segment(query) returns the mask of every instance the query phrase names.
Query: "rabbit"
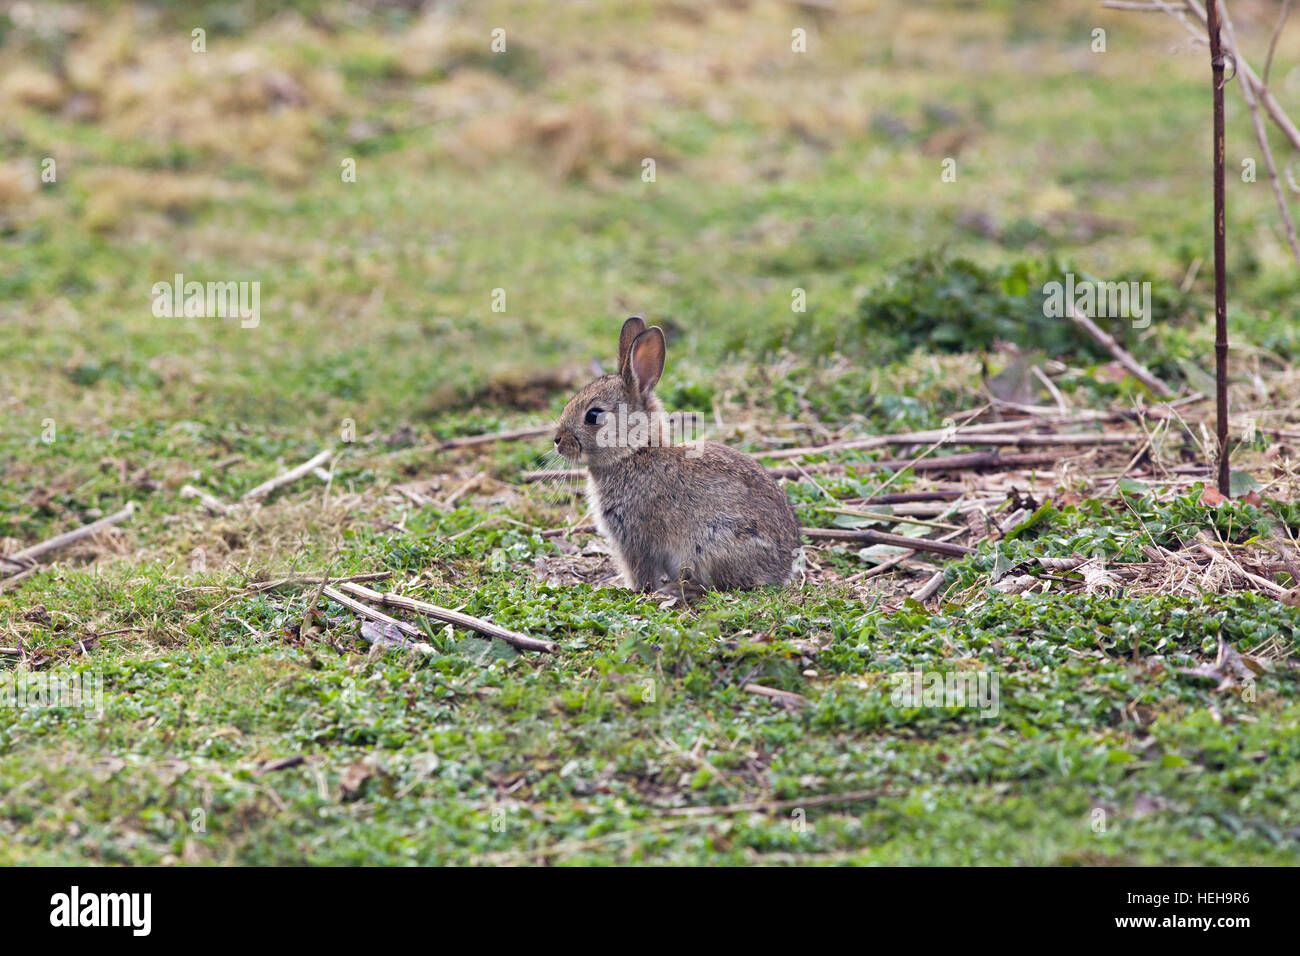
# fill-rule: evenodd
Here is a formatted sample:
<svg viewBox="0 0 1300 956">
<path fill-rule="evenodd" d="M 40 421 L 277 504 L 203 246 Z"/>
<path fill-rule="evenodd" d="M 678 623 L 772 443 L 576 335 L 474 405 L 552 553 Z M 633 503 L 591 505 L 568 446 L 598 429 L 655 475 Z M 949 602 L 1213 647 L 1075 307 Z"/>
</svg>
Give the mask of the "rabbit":
<svg viewBox="0 0 1300 956">
<path fill-rule="evenodd" d="M 604 375 L 584 387 L 563 409 L 554 438 L 555 449 L 567 461 L 587 468 L 588 501 L 600 532 L 612 547 L 617 566 L 629 586 L 640 591 L 660 590 L 686 597 L 685 588 L 691 583 L 694 597 L 705 588 L 728 590 L 789 583 L 800 544 L 798 525 L 790 501 L 772 477 L 750 456 L 713 441 L 671 445 L 668 419 L 654 389 L 664 370 L 667 344 L 662 330 L 635 316 L 624 322 L 619 337 L 617 374 Z"/>
</svg>

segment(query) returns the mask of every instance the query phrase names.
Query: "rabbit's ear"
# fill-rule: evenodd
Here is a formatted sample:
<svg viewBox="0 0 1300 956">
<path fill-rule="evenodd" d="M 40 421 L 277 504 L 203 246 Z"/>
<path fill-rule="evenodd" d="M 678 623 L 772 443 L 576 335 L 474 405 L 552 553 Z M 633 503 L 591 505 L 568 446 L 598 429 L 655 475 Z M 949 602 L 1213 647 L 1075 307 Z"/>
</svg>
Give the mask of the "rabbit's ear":
<svg viewBox="0 0 1300 956">
<path fill-rule="evenodd" d="M 619 336 L 617 369 L 620 375 L 624 373 L 633 343 L 638 336 L 647 329 L 643 317 L 639 315 L 634 315 L 626 320 L 623 325 Z"/>
<path fill-rule="evenodd" d="M 639 334 L 631 345 L 629 359 L 623 374 L 624 380 L 629 389 L 640 395 L 643 400 L 647 400 L 662 374 L 664 368 L 666 355 L 666 343 L 662 330 L 656 325 Z"/>
</svg>

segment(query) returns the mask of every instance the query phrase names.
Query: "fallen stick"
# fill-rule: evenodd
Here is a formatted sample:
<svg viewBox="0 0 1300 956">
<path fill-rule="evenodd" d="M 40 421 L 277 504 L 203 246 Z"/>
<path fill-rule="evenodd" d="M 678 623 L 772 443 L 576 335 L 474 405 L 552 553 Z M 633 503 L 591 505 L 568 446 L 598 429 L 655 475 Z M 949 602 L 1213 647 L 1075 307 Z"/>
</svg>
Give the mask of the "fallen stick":
<svg viewBox="0 0 1300 956">
<path fill-rule="evenodd" d="M 572 533 L 583 534 L 590 534 L 594 533 L 598 530 L 596 525 L 592 524 L 582 524 L 577 526 L 561 528 L 547 529 L 541 532 L 542 537 L 557 537 Z"/>
<path fill-rule="evenodd" d="M 936 571 L 922 586 L 910 595 L 912 599 L 920 603 L 923 603 L 935 594 L 942 584 L 944 577 L 944 571 Z"/>
<path fill-rule="evenodd" d="M 1043 452 L 1003 455 L 996 451 L 963 453 L 938 458 L 916 459 L 890 459 L 867 463 L 861 463 L 860 467 L 898 471 L 907 468 L 917 471 L 938 471 L 986 468 L 1000 468 L 1011 469 L 1056 463 L 1061 456 Z"/>
<path fill-rule="evenodd" d="M 341 589 L 352 595 L 392 607 L 399 607 L 410 611 L 424 614 L 444 622 L 474 630 L 480 633 L 498 638 L 519 649 L 552 653 L 557 653 L 558 647 L 553 642 L 537 639 L 499 626 L 488 621 L 415 599 L 391 593 L 381 593 L 352 582 L 341 584 Z"/>
<path fill-rule="evenodd" d="M 196 499 L 213 514 L 226 514 L 230 512 L 231 506 L 210 493 L 190 484 L 185 484 L 180 490 L 180 496 L 184 498 L 192 498 Z"/>
<path fill-rule="evenodd" d="M 486 476 L 486 471 L 480 471 L 474 476 L 467 480 L 456 489 L 441 503 L 437 503 L 439 507 L 445 510 L 449 509 L 466 494 L 477 486 Z"/>
<path fill-rule="evenodd" d="M 1010 434 L 993 434 L 958 436 L 953 440 L 954 444 L 1002 446 L 1054 446 L 1077 445 L 1121 444 L 1137 441 L 1145 436 L 1138 433 L 1095 433 L 1033 434 L 1016 435 Z"/>
<path fill-rule="evenodd" d="M 982 468 L 1014 469 L 1055 463 L 1061 456 L 1043 452 L 1003 455 L 995 451 L 961 453 L 940 458 L 918 459 L 885 459 L 868 462 L 854 462 L 854 467 L 861 469 L 901 470 L 909 467 L 918 472 L 930 471 L 971 470 Z M 768 467 L 766 472 L 775 478 L 798 478 L 806 474 L 836 473 L 845 470 L 846 464 L 827 462 L 795 467 Z M 585 480 L 587 473 L 583 468 L 562 470 L 534 470 L 521 472 L 521 481 L 528 482 L 551 480 L 574 482 Z"/>
<path fill-rule="evenodd" d="M 846 584 L 865 580 L 884 574 L 905 562 L 914 559 L 918 552 L 914 549 L 909 549 L 865 571 L 857 573 L 846 578 Z M 935 540 L 944 544 L 963 532 L 952 532 Z"/>
<path fill-rule="evenodd" d="M 883 789 L 867 791 L 860 791 L 837 794 L 812 795 L 794 799 L 767 801 L 755 801 L 722 805 L 681 807 L 666 810 L 664 815 L 691 817 L 713 815 L 727 815 L 744 812 L 758 812 L 795 809 L 841 803 L 850 803 L 879 798 L 902 796 L 902 792 Z"/>
<path fill-rule="evenodd" d="M 500 432 L 452 438 L 443 441 L 437 446 L 441 450 L 469 447 L 483 444 L 532 438 L 551 433 L 554 429 L 554 425 L 545 425 Z"/>
<path fill-rule="evenodd" d="M 1040 380 L 1056 403 L 1057 407 L 1061 414 L 1065 415 L 1070 413 L 1070 406 L 1050 376 L 1038 365 L 1034 365 L 1030 371 Z"/>
<path fill-rule="evenodd" d="M 959 489 L 949 491 L 928 491 L 893 493 L 864 498 L 850 499 L 841 499 L 841 503 L 845 504 L 878 505 L 895 505 L 912 503 L 941 502 L 953 501 L 962 497 L 963 491 Z"/>
<path fill-rule="evenodd" d="M 0 574 L 0 591 L 4 591 L 17 585 L 17 583 L 35 573 L 39 565 L 34 564 L 25 568 L 15 573 L 10 573 Z"/>
<path fill-rule="evenodd" d="M 556 470 L 528 470 L 521 472 L 521 479 L 525 482 L 533 482 L 551 480 L 573 482 L 587 479 L 587 472 L 583 469 L 558 469 Z"/>
<path fill-rule="evenodd" d="M 285 585 L 294 584 L 314 585 L 354 581 L 366 581 L 381 580 L 392 576 L 392 572 L 375 572 L 348 576 L 326 577 L 307 575 L 290 576 L 266 581 L 252 582 L 246 586 L 245 590 L 260 591 L 271 590 Z"/>
<path fill-rule="evenodd" d="M 270 760 L 260 765 L 256 771 L 259 775 L 291 768 L 303 764 L 306 759 L 301 755 L 293 755 L 287 757 Z"/>
<path fill-rule="evenodd" d="M 333 587 L 326 585 L 322 589 L 321 593 L 343 606 L 370 620 L 392 626 L 409 636 L 422 639 L 426 636 L 419 628 L 394 618 L 349 597 Z"/>
<path fill-rule="evenodd" d="M 1275 596 L 1285 595 L 1289 589 L 1274 582 L 1245 570 L 1231 555 L 1222 553 L 1213 547 L 1211 539 L 1202 532 L 1196 537 L 1196 547 L 1214 562 L 1224 564 L 1231 573 Z"/>
<path fill-rule="evenodd" d="M 901 524 L 906 523 L 945 531 L 958 530 L 965 530 L 964 527 L 919 516 L 914 513 L 910 514 L 896 513 L 892 514 L 847 508 L 827 508 L 824 513 L 850 516 L 862 518 L 874 523 L 893 524 Z"/>
<path fill-rule="evenodd" d="M 935 451 L 945 443 L 947 436 L 930 444 L 918 454 L 911 456 L 913 464 L 929 458 Z M 960 423 L 954 428 L 961 428 L 969 426 L 973 418 L 981 416 L 993 406 L 986 404 L 979 409 L 964 417 Z M 906 473 L 907 465 L 902 468 L 896 469 L 893 474 L 876 489 L 877 494 L 883 493 L 897 478 Z"/>
<path fill-rule="evenodd" d="M 785 691 L 757 684 L 751 683 L 744 686 L 744 692 L 767 697 L 777 703 L 787 706 L 795 706 L 800 707 L 807 706 L 809 702 L 807 698 L 797 693 Z"/>
<path fill-rule="evenodd" d="M 902 503 L 894 505 L 881 505 L 888 508 L 891 516 L 895 519 L 911 517 L 939 519 L 942 515 L 952 512 L 961 510 L 961 506 L 956 499 L 928 502 Z M 861 506 L 861 502 L 842 499 L 841 503 L 850 508 Z M 995 501 L 1004 496 L 990 496 L 990 501 Z"/>
<path fill-rule="evenodd" d="M 135 507 L 135 502 L 129 502 L 124 508 L 115 513 L 74 530 L 56 536 L 38 544 L 7 556 L 5 564 L 18 566 L 23 572 L 4 571 L 6 575 L 14 573 L 22 573 L 30 570 L 29 566 L 38 558 L 48 553 L 62 548 L 76 541 L 94 534 L 105 528 L 119 523 L 133 514 Z"/>
<path fill-rule="evenodd" d="M 1140 363 L 1128 352 L 1121 347 L 1115 339 L 1099 327 L 1087 316 L 1071 307 L 1069 313 L 1070 317 L 1096 341 L 1109 351 L 1112 355 L 1123 367 L 1154 392 L 1163 397 L 1171 397 L 1176 393 Z"/>
<path fill-rule="evenodd" d="M 923 538 L 916 538 L 865 529 L 836 529 L 805 527 L 800 529 L 803 536 L 813 540 L 821 540 L 891 545 L 915 551 L 923 551 L 957 557 L 962 557 L 974 553 L 975 549 L 955 543 Z"/>
<path fill-rule="evenodd" d="M 313 472 L 314 469 L 323 464 L 333 455 L 333 449 L 325 449 L 309 460 L 288 471 L 253 488 L 241 496 L 241 501 L 251 501 L 263 498 L 282 486 L 290 484 Z"/>
<path fill-rule="evenodd" d="M 1291 440 L 1300 439 L 1300 432 L 1288 431 L 1281 429 L 1256 426 L 1258 431 L 1262 432 L 1276 438 Z"/>
<path fill-rule="evenodd" d="M 759 452 L 755 457 L 781 459 L 836 450 L 857 450 L 894 445 L 928 444 L 932 443 L 1012 445 L 1020 444 L 1085 443 L 1113 440 L 1132 440 L 1132 436 L 1115 439 L 1102 438 L 1105 433 L 1069 433 L 1062 435 L 1019 436 L 1011 433 L 1023 429 L 1037 428 L 1057 424 L 1073 424 L 1096 423 L 1120 417 L 1120 412 L 1085 415 L 1059 416 L 1053 418 L 1028 418 L 1012 421 L 976 423 L 952 428 L 875 435 L 798 448 Z"/>
<path fill-rule="evenodd" d="M 881 447 L 891 444 L 924 444 L 932 442 L 957 441 L 959 437 L 980 433 L 980 424 L 951 429 L 936 429 L 884 435 L 873 435 L 850 439 L 843 439 L 815 445 L 759 452 L 756 457 L 770 459 L 783 459 L 842 450 L 857 450 Z M 981 423 L 985 432 L 991 430 L 989 426 L 996 426 L 997 430 L 1005 431 L 1019 427 L 1030 427 L 1042 424 L 1041 420 L 1025 419 L 1017 422 Z"/>
<path fill-rule="evenodd" d="M 974 470 L 982 468 L 1016 469 L 1057 463 L 1060 456 L 1049 453 L 1032 453 L 1003 455 L 995 451 L 963 453 L 937 458 L 903 459 L 883 459 L 878 461 L 853 463 L 855 468 L 861 469 L 900 471 L 909 468 L 916 472 L 933 472 L 955 470 Z M 842 472 L 847 466 L 841 463 L 820 463 L 797 468 L 775 467 L 766 469 L 773 478 L 798 478 L 805 472 L 817 474 Z"/>
<path fill-rule="evenodd" d="M 1012 434 L 1007 429 L 1039 427 L 1052 422 L 1039 419 L 1030 418 L 1015 422 L 983 423 L 945 430 L 931 430 L 868 436 L 797 448 L 754 452 L 751 457 L 778 460 L 837 451 L 860 450 L 882 447 L 932 443 L 980 446 L 1045 446 L 1121 444 L 1137 441 L 1144 436 L 1136 433 L 1074 432 L 1061 434 Z M 587 475 L 583 469 L 559 470 L 524 471 L 526 481 L 553 479 L 566 480 Z M 1115 412 L 1096 418 L 1073 416 L 1063 421 L 1073 422 L 1100 421 L 1106 418 L 1121 418 L 1123 413 Z M 810 471 L 815 466 L 804 466 Z"/>
</svg>

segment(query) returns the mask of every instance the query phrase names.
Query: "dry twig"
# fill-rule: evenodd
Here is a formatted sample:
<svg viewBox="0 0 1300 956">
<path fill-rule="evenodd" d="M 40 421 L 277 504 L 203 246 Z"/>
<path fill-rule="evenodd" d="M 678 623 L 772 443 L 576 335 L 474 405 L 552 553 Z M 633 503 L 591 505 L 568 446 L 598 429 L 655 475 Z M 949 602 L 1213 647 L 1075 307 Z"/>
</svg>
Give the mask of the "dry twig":
<svg viewBox="0 0 1300 956">
<path fill-rule="evenodd" d="M 180 489 L 180 496 L 184 498 L 193 498 L 198 500 L 203 507 L 213 514 L 228 514 L 231 510 L 232 506 L 208 492 L 193 485 L 187 484 Z"/>
<path fill-rule="evenodd" d="M 555 427 L 551 425 L 545 425 L 500 432 L 452 438 L 441 442 L 437 447 L 442 450 L 470 447 L 484 444 L 532 438 L 550 434 Z"/>
<path fill-rule="evenodd" d="M 491 622 L 426 602 L 392 593 L 381 593 L 352 582 L 341 584 L 341 589 L 357 597 L 393 607 L 399 607 L 410 611 L 427 615 L 441 621 L 476 631 L 502 640 L 518 649 L 554 653 L 558 651 L 557 645 L 552 642 L 538 639 L 504 628 Z"/>
<path fill-rule="evenodd" d="M 1175 394 L 1172 389 L 1140 363 L 1111 336 L 1098 326 L 1087 316 L 1075 309 L 1072 303 L 1068 310 L 1069 316 L 1095 340 L 1110 352 L 1123 367 L 1154 392 L 1162 397 L 1171 397 Z"/>
<path fill-rule="evenodd" d="M 697 806 L 674 808 L 665 811 L 665 815 L 691 817 L 713 815 L 727 815 L 745 812 L 767 812 L 845 803 L 854 803 L 872 799 L 901 796 L 903 792 L 885 789 L 834 794 L 812 795 L 792 799 L 764 801 L 754 801 L 712 806 Z"/>
<path fill-rule="evenodd" d="M 421 640 L 426 636 L 419 628 L 385 614 L 349 597 L 333 587 L 326 585 L 321 590 L 322 594 L 339 604 L 370 620 L 395 628 L 405 635 L 418 639 L 417 643 L 408 646 L 424 654 L 433 654 L 433 648 Z"/>
<path fill-rule="evenodd" d="M 241 501 L 252 501 L 264 498 L 273 491 L 281 487 L 292 483 L 310 474 L 318 467 L 324 464 L 333 454 L 332 449 L 325 449 L 309 460 L 286 472 L 251 489 L 241 497 Z"/>
<path fill-rule="evenodd" d="M 103 529 L 124 521 L 134 513 L 135 503 L 130 501 L 124 508 L 115 513 L 7 556 L 0 563 L 0 577 L 25 575 L 31 573 L 32 567 L 38 558 L 96 533 Z"/>
<path fill-rule="evenodd" d="M 802 707 L 807 706 L 809 702 L 807 698 L 797 693 L 785 691 L 757 684 L 749 683 L 743 688 L 746 692 L 766 697 L 781 705 L 789 707 Z"/>
<path fill-rule="evenodd" d="M 866 529 L 836 529 L 805 527 L 801 529 L 802 535 L 812 540 L 823 540 L 880 544 L 905 548 L 915 551 L 924 551 L 951 556 L 962 557 L 974 553 L 974 549 L 963 545 L 943 541 L 898 535 Z"/>
</svg>

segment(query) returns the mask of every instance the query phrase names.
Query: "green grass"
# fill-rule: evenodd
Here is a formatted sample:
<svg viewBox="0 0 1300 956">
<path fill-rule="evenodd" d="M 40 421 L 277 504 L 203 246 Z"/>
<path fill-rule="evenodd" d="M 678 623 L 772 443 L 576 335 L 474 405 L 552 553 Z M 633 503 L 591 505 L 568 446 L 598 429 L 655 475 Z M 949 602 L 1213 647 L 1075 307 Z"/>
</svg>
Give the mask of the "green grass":
<svg viewBox="0 0 1300 956">
<path fill-rule="evenodd" d="M 105 715 L 94 720 L 69 709 L 24 709 L 0 731 L 1 771 L 12 783 L 4 817 L 6 862 L 438 862 L 531 861 L 744 862 L 763 858 L 897 863 L 1286 862 L 1295 852 L 1300 735 L 1293 673 L 1268 673 L 1250 693 L 1214 694 L 1211 682 L 1183 674 L 1223 637 L 1245 652 L 1272 638 L 1293 642 L 1300 612 L 1261 598 L 995 598 L 975 607 L 865 615 L 859 603 L 826 592 L 715 597 L 690 616 L 617 591 L 541 585 L 483 571 L 482 547 L 468 538 L 437 564 L 465 569 L 461 586 L 431 589 L 439 598 L 564 645 L 557 658 L 521 656 L 502 644 L 432 632 L 436 657 L 365 656 L 347 617 L 329 625 L 328 643 L 298 640 L 282 630 L 301 615 L 285 597 L 202 594 L 202 611 L 170 642 L 125 638 L 90 664 L 104 681 Z M 1000 675 L 1000 713 L 984 720 L 973 711 L 897 706 L 888 675 L 913 670 L 987 669 Z M 673 807 L 867 790 L 887 794 L 834 807 L 808 806 L 802 830 L 793 811 L 683 819 L 668 814 Z M 180 621 L 193 612 L 161 602 L 156 582 L 99 586 L 88 599 Z M 749 681 L 808 694 L 807 709 L 786 711 L 741 689 Z M 70 614 L 93 613 L 51 580 L 42 593 Z M 795 641 L 830 640 L 808 679 Z M 301 752 L 307 763 L 259 777 L 259 762 Z M 368 761 L 358 793 L 342 791 L 350 767 Z M 38 631 L 36 646 L 52 645 L 56 635 Z M 349 551 L 364 556 L 373 543 L 357 541 Z M 1136 640 L 1143 666 L 1129 663 Z"/>
<path fill-rule="evenodd" d="M 1111 52 L 1088 53 L 1091 20 L 1064 4 L 852 5 L 824 24 L 805 59 L 788 53 L 793 7 L 718 8 L 697 24 L 682 6 L 483 3 L 429 32 L 416 14 L 315 4 L 157 5 L 157 19 L 131 20 L 135 4 L 87 8 L 84 30 L 44 37 L 0 16 L 6 79 L 26 69 L 68 78 L 58 107 L 6 100 L 5 154 L 30 167 L 55 156 L 60 178 L 28 194 L 0 175 L 0 553 L 14 551 L 136 502 L 130 521 L 0 593 L 0 641 L 102 679 L 103 716 L 62 708 L 7 708 L 0 725 L 0 863 L 1264 863 L 1292 862 L 1300 835 L 1300 719 L 1295 670 L 1277 666 L 1247 696 L 1183 672 L 1213 657 L 1220 636 L 1243 652 L 1271 641 L 1293 652 L 1300 610 L 1249 595 L 1003 596 L 970 592 L 992 572 L 1038 556 L 1101 550 L 1118 561 L 1201 528 L 1240 540 L 1268 531 L 1260 509 L 1140 495 L 1056 507 L 1011 540 L 947 567 L 963 605 L 866 604 L 834 582 L 711 598 L 696 609 L 665 608 L 620 589 L 545 584 L 536 562 L 563 556 L 542 530 L 577 521 L 581 499 L 515 479 L 540 461 L 544 440 L 453 452 L 432 450 L 441 438 L 552 421 L 593 357 L 609 365 L 618 321 L 639 310 L 669 330 L 665 401 L 737 424 L 728 440 L 753 448 L 753 425 L 842 423 L 859 432 L 934 427 L 977 403 L 981 377 L 1008 363 L 996 337 L 1068 362 L 1061 384 L 1080 406 L 1148 396 L 1094 375 L 1106 356 L 1041 317 L 1033 293 L 1046 275 L 1150 276 L 1163 303 L 1152 331 L 1125 341 L 1176 385 L 1189 361 L 1207 368 L 1208 265 L 1181 291 L 1190 263 L 1208 255 L 1207 171 L 1189 144 L 1209 141 L 1200 60 L 1164 54 L 1178 25 L 1100 10 Z M 1294 397 L 1276 371 L 1295 357 L 1295 268 L 1277 241 L 1269 185 L 1229 180 L 1231 308 L 1242 402 L 1282 407 Z M 414 594 L 559 643 L 560 654 L 538 658 L 457 630 L 428 629 L 435 656 L 370 653 L 351 614 L 327 601 L 324 631 L 296 634 L 311 588 L 247 589 L 289 571 L 390 572 Z M 191 279 L 261 281 L 261 322 L 153 317 L 149 288 L 179 271 Z M 916 669 L 997 673 L 1000 715 L 899 706 L 890 699 L 891 675 Z M 329 445 L 341 451 L 328 495 L 315 477 L 277 493 L 262 509 L 209 518 L 178 492 L 188 482 L 229 500 Z M 481 471 L 486 483 L 449 511 L 411 505 L 392 485 L 434 477 L 438 500 Z M 817 484 L 835 497 L 869 495 L 884 479 L 867 453 Z M 805 482 L 787 486 L 803 520 L 828 522 L 824 492 Z M 137 67 L 160 89 L 190 91 L 139 111 L 131 92 Z M 675 816 L 675 808 L 785 800 L 779 810 Z M 743 690 L 753 682 L 805 695 L 809 706 L 791 711 Z M 1238 108 L 1229 122 L 1230 165 L 1253 146 L 1248 117 Z M 298 85 L 305 107 L 264 99 L 277 70 Z M 195 23 L 209 24 L 206 75 L 186 50 Z M 248 87 L 228 68 L 239 51 L 257 53 Z M 512 37 L 505 60 L 484 52 L 496 24 Z M 848 574 L 866 566 L 850 548 L 823 559 Z M 860 790 L 876 795 L 841 803 L 797 802 Z M 262 763 L 295 754 L 306 762 L 262 775 Z M 0 681 L 22 678 L 14 656 L 1 656 Z M 70 108 L 80 93 L 99 109 L 91 121 Z M 657 182 L 641 181 L 642 157 L 657 158 Z M 959 178 L 941 182 L 940 161 L 952 154 Z M 339 179 L 345 157 L 357 159 L 358 182 Z M 807 290 L 807 312 L 791 312 L 792 290 Z M 103 634 L 88 658 L 72 644 Z"/>
</svg>

